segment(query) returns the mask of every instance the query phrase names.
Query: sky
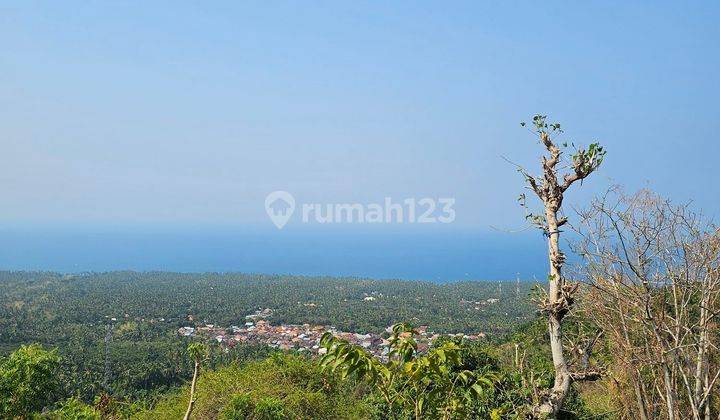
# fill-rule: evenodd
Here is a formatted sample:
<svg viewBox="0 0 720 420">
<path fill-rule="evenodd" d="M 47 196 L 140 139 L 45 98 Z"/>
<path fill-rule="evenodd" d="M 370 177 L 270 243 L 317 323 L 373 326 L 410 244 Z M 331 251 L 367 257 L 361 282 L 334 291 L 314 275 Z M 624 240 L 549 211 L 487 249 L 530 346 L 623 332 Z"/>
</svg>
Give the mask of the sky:
<svg viewBox="0 0 720 420">
<path fill-rule="evenodd" d="M 539 112 L 565 127 L 564 139 L 584 145 L 597 140 L 609 151 L 602 169 L 565 200 L 578 208 L 610 184 L 620 183 L 630 190 L 649 187 L 679 202 L 693 200 L 697 208 L 714 217 L 720 210 L 716 131 L 720 93 L 720 4 L 714 2 L 248 2 L 67 2 L 5 1 L 0 10 L 0 225 L 167 224 L 192 225 L 269 225 L 263 202 L 270 191 L 288 190 L 300 203 L 369 203 L 391 198 L 454 197 L 457 226 L 522 228 L 524 215 L 515 202 L 524 182 L 503 157 L 533 169 L 542 150 L 532 135 L 518 124 Z"/>
</svg>

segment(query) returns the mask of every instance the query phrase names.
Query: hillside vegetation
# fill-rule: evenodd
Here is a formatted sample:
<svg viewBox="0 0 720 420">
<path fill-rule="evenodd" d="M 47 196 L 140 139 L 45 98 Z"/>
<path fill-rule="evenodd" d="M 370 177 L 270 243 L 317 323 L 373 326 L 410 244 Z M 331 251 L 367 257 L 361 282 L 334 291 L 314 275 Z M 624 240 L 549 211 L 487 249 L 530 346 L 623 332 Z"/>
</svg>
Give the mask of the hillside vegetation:
<svg viewBox="0 0 720 420">
<path fill-rule="evenodd" d="M 205 373 L 200 377 L 196 404 L 193 413 L 193 418 L 234 420 L 249 418 L 338 419 L 362 419 L 370 417 L 373 407 L 355 394 L 352 386 L 341 381 L 337 377 L 322 372 L 317 364 L 308 359 L 298 356 L 275 354 L 267 359 L 248 363 L 242 366 L 235 364 Z M 162 419 L 172 420 L 182 418 L 187 407 L 189 396 L 187 388 L 183 388 L 160 400 L 153 409 L 137 413 L 134 417 L 147 420 Z"/>
<path fill-rule="evenodd" d="M 210 323 L 225 328 L 246 323 L 245 317 L 262 308 L 272 308 L 272 324 L 293 324 L 332 325 L 344 331 L 383 333 L 388 326 L 406 320 L 441 333 L 486 333 L 490 336 L 500 336 L 533 317 L 534 308 L 527 298 L 533 285 L 521 281 L 518 299 L 515 282 L 505 283 L 500 296 L 497 283 L 471 282 L 444 284 L 388 280 L 384 281 L 350 278 L 329 278 L 206 273 L 200 274 L 153 272 L 146 273 L 130 272 L 92 273 L 73 275 L 45 272 L 0 272 L 0 348 L 5 355 L 27 343 L 37 343 L 49 348 L 57 348 L 61 359 L 59 395 L 76 396 L 88 402 L 105 391 L 124 399 L 148 399 L 182 384 L 192 376 L 192 366 L 187 356 L 186 348 L 191 338 L 178 336 L 178 327 L 198 327 Z M 241 345 L 229 350 L 215 344 L 207 365 L 211 368 L 265 356 L 269 352 L 265 346 Z M 480 305 L 475 303 L 500 298 L 496 303 Z"/>
</svg>

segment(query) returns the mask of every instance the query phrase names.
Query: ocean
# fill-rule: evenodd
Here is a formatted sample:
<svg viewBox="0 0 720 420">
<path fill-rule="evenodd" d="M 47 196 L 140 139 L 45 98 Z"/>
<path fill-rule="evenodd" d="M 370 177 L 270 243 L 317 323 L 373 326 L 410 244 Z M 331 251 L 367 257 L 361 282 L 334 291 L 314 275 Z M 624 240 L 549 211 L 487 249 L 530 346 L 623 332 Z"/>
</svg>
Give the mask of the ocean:
<svg viewBox="0 0 720 420">
<path fill-rule="evenodd" d="M 380 226 L 344 227 L 321 225 L 290 227 L 280 230 L 270 227 L 244 226 L 137 226 L 33 226 L 0 228 L 0 270 L 32 270 L 55 271 L 64 273 L 123 270 L 193 272 L 231 272 L 328 276 L 351 276 L 384 279 L 426 280 L 436 282 L 472 280 L 514 280 L 518 275 L 522 280 L 542 279 L 546 277 L 546 246 L 539 232 L 506 233 L 487 229 L 451 226 Z"/>
</svg>

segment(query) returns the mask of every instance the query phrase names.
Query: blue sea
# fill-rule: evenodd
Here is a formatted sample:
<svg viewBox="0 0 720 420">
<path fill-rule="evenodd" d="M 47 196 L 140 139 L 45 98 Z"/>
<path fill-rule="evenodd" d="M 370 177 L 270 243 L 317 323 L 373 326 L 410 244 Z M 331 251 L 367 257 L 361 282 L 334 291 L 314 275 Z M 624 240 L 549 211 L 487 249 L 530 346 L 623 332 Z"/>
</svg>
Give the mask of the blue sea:
<svg viewBox="0 0 720 420">
<path fill-rule="evenodd" d="M 198 272 L 233 272 L 306 275 L 351 276 L 385 279 L 389 278 L 441 282 L 469 280 L 513 280 L 519 275 L 522 280 L 544 279 L 546 267 L 545 253 L 546 247 L 540 232 L 507 233 L 486 229 L 449 226 L 382 226 L 344 227 L 315 225 L 277 229 L 273 227 L 241 226 L 162 226 L 33 226 L 0 228 L 0 270 L 43 270 L 63 272 L 111 271 L 116 270 Z"/>
</svg>

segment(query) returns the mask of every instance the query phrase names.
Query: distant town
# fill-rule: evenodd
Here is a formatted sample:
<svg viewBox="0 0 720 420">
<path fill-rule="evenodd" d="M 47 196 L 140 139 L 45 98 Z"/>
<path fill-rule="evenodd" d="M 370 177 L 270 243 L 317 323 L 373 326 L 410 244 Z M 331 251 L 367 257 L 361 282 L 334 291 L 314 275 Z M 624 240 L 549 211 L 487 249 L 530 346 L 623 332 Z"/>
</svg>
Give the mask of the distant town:
<svg viewBox="0 0 720 420">
<path fill-rule="evenodd" d="M 246 316 L 246 323 L 240 326 L 223 327 L 209 323 L 199 327 L 182 327 L 178 329 L 178 335 L 188 337 L 201 337 L 214 340 L 228 348 L 232 348 L 241 343 L 258 344 L 264 344 L 274 348 L 322 355 L 325 351 L 319 344 L 322 337 L 326 332 L 330 332 L 337 337 L 364 348 L 371 354 L 381 360 L 386 360 L 389 352 L 389 341 L 382 336 L 390 334 L 392 326 L 388 327 L 383 335 L 370 333 L 363 334 L 341 331 L 332 326 L 301 324 L 292 324 L 272 325 L 268 320 L 272 315 L 272 309 L 266 308 Z M 441 335 L 428 330 L 426 325 L 415 328 L 419 334 L 416 338 L 419 352 L 425 352 L 433 341 Z M 450 336 L 473 340 L 485 338 L 485 334 L 481 332 L 473 334 L 450 334 Z"/>
</svg>

